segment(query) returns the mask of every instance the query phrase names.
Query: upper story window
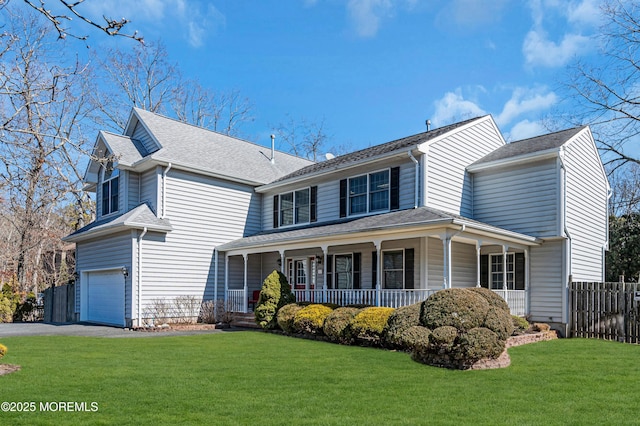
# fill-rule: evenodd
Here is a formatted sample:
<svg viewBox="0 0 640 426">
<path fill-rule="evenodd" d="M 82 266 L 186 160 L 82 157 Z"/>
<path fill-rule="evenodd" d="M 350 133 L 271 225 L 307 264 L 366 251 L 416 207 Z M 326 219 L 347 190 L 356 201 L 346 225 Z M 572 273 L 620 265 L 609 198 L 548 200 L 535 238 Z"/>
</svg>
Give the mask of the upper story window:
<svg viewBox="0 0 640 426">
<path fill-rule="evenodd" d="M 354 215 L 372 212 L 388 210 L 390 203 L 390 172 L 389 169 L 348 179 L 348 193 L 349 215 Z"/>
<path fill-rule="evenodd" d="M 316 221 L 316 207 L 317 187 L 310 187 L 281 194 L 274 196 L 274 228 L 281 226 L 285 226 L 308 223 Z"/>
<path fill-rule="evenodd" d="M 106 215 L 118 211 L 119 207 L 119 170 L 115 168 L 112 162 L 109 162 L 103 170 L 102 197 L 102 215 Z"/>
</svg>

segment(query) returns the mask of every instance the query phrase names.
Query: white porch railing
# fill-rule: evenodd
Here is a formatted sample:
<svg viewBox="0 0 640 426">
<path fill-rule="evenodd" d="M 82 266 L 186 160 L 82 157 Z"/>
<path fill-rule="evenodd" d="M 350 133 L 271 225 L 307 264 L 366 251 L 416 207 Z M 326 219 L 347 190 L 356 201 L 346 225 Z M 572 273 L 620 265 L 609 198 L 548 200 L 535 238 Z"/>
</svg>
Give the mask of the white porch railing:
<svg viewBox="0 0 640 426">
<path fill-rule="evenodd" d="M 512 315 L 523 316 L 527 315 L 526 308 L 526 290 L 506 290 L 492 289 L 492 291 L 499 295 L 506 301 L 509 306 Z"/>
<path fill-rule="evenodd" d="M 377 306 L 377 293 L 375 289 L 340 290 L 327 290 L 317 289 L 315 290 L 292 290 L 298 302 L 304 301 L 316 303 L 331 303 L 343 306 L 357 304 Z M 423 301 L 438 290 L 434 289 L 391 290 L 385 289 L 380 291 L 380 306 L 396 308 L 409 305 Z M 493 291 L 505 299 L 509 306 L 512 314 L 522 316 L 526 315 L 526 290 L 500 290 L 494 289 Z M 227 307 L 235 312 L 244 312 L 245 306 L 245 294 L 243 289 L 228 289 L 227 294 Z"/>
<path fill-rule="evenodd" d="M 243 289 L 227 289 L 227 296 L 226 309 L 232 312 L 244 312 L 245 308 L 245 293 Z"/>
</svg>

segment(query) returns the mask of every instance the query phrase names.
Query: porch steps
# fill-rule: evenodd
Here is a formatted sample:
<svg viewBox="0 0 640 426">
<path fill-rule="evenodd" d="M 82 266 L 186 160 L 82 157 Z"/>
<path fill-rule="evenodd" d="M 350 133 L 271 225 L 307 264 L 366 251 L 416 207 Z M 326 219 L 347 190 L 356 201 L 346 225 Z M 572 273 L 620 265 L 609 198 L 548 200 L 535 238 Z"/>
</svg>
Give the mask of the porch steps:
<svg viewBox="0 0 640 426">
<path fill-rule="evenodd" d="M 233 313 L 233 319 L 232 326 L 246 328 L 250 328 L 259 329 L 260 327 L 256 324 L 255 319 L 254 313 Z"/>
</svg>

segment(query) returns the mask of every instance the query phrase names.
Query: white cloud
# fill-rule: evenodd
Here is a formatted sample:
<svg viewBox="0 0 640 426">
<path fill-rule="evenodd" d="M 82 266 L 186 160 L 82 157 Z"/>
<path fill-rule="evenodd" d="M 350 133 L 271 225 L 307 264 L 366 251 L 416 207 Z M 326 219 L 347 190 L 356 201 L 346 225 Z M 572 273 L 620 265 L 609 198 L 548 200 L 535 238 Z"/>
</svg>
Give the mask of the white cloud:
<svg viewBox="0 0 640 426">
<path fill-rule="evenodd" d="M 504 106 L 501 112 L 496 118 L 496 123 L 500 126 L 504 126 L 511 122 L 520 115 L 532 112 L 546 110 L 555 104 L 558 100 L 557 95 L 553 92 L 547 92 L 545 88 L 533 89 L 527 89 L 518 87 L 513 92 L 511 97 Z"/>
<path fill-rule="evenodd" d="M 452 92 L 448 92 L 440 99 L 435 102 L 435 112 L 432 121 L 433 125 L 438 127 L 453 122 L 484 115 L 487 113 L 474 102 L 464 98 L 460 88 Z"/>
<path fill-rule="evenodd" d="M 528 138 L 540 135 L 548 132 L 548 130 L 539 122 L 533 122 L 526 119 L 515 124 L 511 129 L 506 135 L 506 139 L 510 141 L 514 141 Z"/>
<path fill-rule="evenodd" d="M 523 52 L 526 64 L 532 66 L 557 67 L 564 66 L 574 57 L 588 50 L 590 46 L 590 38 L 577 34 L 565 34 L 561 42 L 556 43 L 548 39 L 546 34 L 542 31 L 531 30 L 526 36 L 523 45 Z"/>
<path fill-rule="evenodd" d="M 568 21 L 574 24 L 581 25 L 589 25 L 596 26 L 600 24 L 602 20 L 602 14 L 600 8 L 601 0 L 585 0 L 580 2 L 571 2 L 567 10 Z"/>
<path fill-rule="evenodd" d="M 357 34 L 362 37 L 372 37 L 376 35 L 380 25 L 381 18 L 392 14 L 393 5 L 390 0 L 349 0 L 347 7 L 348 12 L 354 24 Z"/>
</svg>

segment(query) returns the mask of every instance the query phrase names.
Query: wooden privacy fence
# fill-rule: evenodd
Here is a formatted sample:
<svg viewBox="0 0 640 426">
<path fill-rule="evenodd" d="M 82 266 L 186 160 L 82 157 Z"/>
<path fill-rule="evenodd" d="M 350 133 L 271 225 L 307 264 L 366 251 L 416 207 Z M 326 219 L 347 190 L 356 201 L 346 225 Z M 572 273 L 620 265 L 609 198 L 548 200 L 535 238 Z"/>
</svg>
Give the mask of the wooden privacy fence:
<svg viewBox="0 0 640 426">
<path fill-rule="evenodd" d="M 44 292 L 44 322 L 50 323 L 71 322 L 75 321 L 75 284 L 67 284 L 69 285 L 48 288 Z"/>
<path fill-rule="evenodd" d="M 634 293 L 640 290 L 640 283 L 630 283 L 572 282 L 569 289 L 570 305 L 570 337 L 578 337 L 597 338 L 632 343 L 640 343 L 640 301 L 634 300 Z"/>
</svg>

